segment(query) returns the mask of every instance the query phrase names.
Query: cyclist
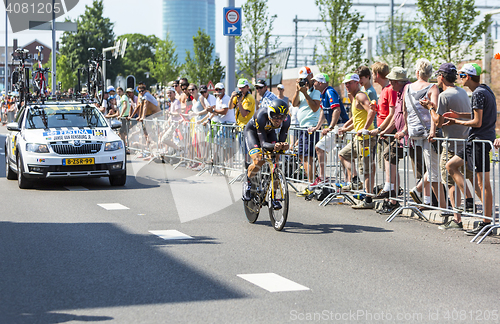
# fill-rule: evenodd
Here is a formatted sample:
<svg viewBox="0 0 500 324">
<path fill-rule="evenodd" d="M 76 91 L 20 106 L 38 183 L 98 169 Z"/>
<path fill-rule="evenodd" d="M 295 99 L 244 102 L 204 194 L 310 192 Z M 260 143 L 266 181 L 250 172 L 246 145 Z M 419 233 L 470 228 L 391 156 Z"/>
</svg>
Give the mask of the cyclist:
<svg viewBox="0 0 500 324">
<path fill-rule="evenodd" d="M 273 99 L 267 109 L 259 109 L 253 117 L 247 124 L 244 130 L 244 134 L 248 151 L 252 161 L 247 170 L 247 180 L 245 185 L 242 200 L 247 201 L 252 199 L 251 191 L 253 179 L 265 162 L 263 158 L 263 150 L 276 152 L 289 149 L 289 145 L 286 141 L 291 119 L 289 116 L 289 110 L 288 103 L 280 99 Z M 277 201 L 272 200 L 274 210 L 281 209 L 281 204 Z M 279 135 L 275 134 L 278 128 L 280 128 Z"/>
</svg>

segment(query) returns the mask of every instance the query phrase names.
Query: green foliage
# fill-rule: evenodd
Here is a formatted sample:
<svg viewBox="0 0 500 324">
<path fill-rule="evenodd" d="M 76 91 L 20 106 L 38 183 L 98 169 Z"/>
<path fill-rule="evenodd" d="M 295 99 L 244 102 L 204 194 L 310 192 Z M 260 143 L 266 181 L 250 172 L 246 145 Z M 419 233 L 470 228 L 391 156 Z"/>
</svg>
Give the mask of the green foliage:
<svg viewBox="0 0 500 324">
<path fill-rule="evenodd" d="M 420 21 L 422 26 L 425 30 L 427 36 L 427 40 L 423 47 L 424 54 L 436 63 L 449 62 L 460 62 L 466 57 L 480 58 L 482 49 L 474 48 L 474 46 L 481 38 L 486 31 L 487 27 L 491 24 L 491 15 L 486 15 L 484 20 L 474 26 L 475 19 L 480 15 L 480 11 L 476 10 L 474 0 L 418 0 L 417 3 Z"/>
<path fill-rule="evenodd" d="M 178 56 L 175 52 L 176 48 L 172 40 L 170 40 L 168 33 L 165 40 L 158 40 L 156 45 L 154 58 L 148 60 L 148 68 L 153 78 L 165 85 L 170 81 L 175 80 L 178 76 L 181 68 L 178 62 Z"/>
<path fill-rule="evenodd" d="M 242 7 L 243 17 L 242 36 L 236 38 L 236 59 L 238 67 L 243 75 L 249 79 L 256 78 L 258 72 L 267 67 L 269 63 L 266 59 L 260 59 L 266 55 L 266 49 L 270 52 L 277 50 L 279 38 L 275 39 L 274 43 L 269 43 L 270 38 L 273 28 L 273 24 L 277 15 L 270 16 L 268 10 L 267 1 L 263 0 L 247 0 Z"/>
<path fill-rule="evenodd" d="M 318 6 L 321 18 L 324 22 L 327 35 L 321 42 L 325 50 L 325 54 L 320 57 L 320 64 L 323 72 L 329 74 L 332 84 L 336 85 L 340 84 L 344 75 L 350 71 L 354 71 L 358 66 L 365 62 L 361 57 L 363 53 L 361 37 L 356 36 L 359 25 L 364 17 L 358 12 L 351 10 L 352 6 L 352 0 L 315 0 L 316 5 Z"/>
<path fill-rule="evenodd" d="M 72 64 L 74 69 L 86 67 L 91 54 L 87 49 L 91 47 L 96 48 L 96 53 L 102 53 L 102 49 L 113 46 L 115 36 L 113 30 L 113 23 L 107 18 L 103 18 L 103 0 L 94 0 L 91 7 L 86 5 L 86 11 L 75 20 L 78 25 L 78 30 L 76 33 L 68 32 L 64 32 L 61 38 L 61 54 L 65 55 Z M 107 78 L 114 79 L 120 69 L 120 64 L 107 64 Z"/>
<path fill-rule="evenodd" d="M 215 84 L 219 82 L 223 77 L 225 73 L 224 68 L 221 64 L 220 60 L 217 56 L 214 60 L 213 55 L 215 47 L 211 40 L 209 35 L 199 29 L 197 35 L 193 36 L 194 50 L 194 56 L 192 59 L 189 51 L 186 51 L 186 62 L 184 66 L 184 70 L 189 81 L 198 84 L 207 84 L 210 80 Z"/>
<path fill-rule="evenodd" d="M 66 91 L 67 89 L 76 87 L 77 81 L 77 74 L 76 70 L 72 68 L 70 60 L 66 56 L 62 54 L 56 54 L 56 72 L 57 76 L 56 77 L 58 82 L 61 82 L 62 91 Z M 42 66 L 52 69 L 52 55 L 50 55 L 49 61 Z M 50 88 L 51 84 L 52 73 L 48 73 L 48 84 Z"/>
<path fill-rule="evenodd" d="M 160 81 L 154 76 L 154 72 L 150 65 L 155 58 L 155 51 L 157 50 L 160 39 L 153 35 L 144 35 L 135 33 L 133 34 L 123 34 L 117 38 L 122 40 L 127 39 L 127 48 L 124 57 L 120 61 L 121 68 L 121 73 L 125 78 L 129 75 L 135 76 L 137 82 L 143 82 L 148 86 L 152 85 Z M 146 79 L 146 73 L 150 72 L 150 77 Z"/>
<path fill-rule="evenodd" d="M 377 39 L 377 54 L 380 58 L 379 60 L 388 64 L 390 68 L 402 65 L 402 53 L 401 51 L 404 45 L 405 50 L 404 55 L 405 67 L 413 66 L 417 59 L 422 57 L 422 47 L 426 45 L 426 36 L 420 29 L 418 24 L 414 22 L 405 21 L 403 13 L 393 17 L 393 36 L 395 41 L 391 43 L 391 22 L 389 17 L 385 25 L 379 32 Z"/>
</svg>

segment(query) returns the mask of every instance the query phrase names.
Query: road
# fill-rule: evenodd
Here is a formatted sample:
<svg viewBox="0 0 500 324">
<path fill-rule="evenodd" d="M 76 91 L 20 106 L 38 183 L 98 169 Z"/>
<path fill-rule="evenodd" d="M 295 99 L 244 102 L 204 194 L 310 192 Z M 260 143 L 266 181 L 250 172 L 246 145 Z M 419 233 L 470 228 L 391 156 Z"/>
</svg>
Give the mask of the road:
<svg viewBox="0 0 500 324">
<path fill-rule="evenodd" d="M 499 239 L 489 237 L 480 245 L 472 244 L 462 232 L 441 232 L 436 225 L 400 216 L 390 223 L 373 211 L 357 211 L 342 205 L 319 207 L 317 202 L 291 196 L 289 221 L 282 232 L 274 232 L 264 209 L 255 225 L 246 221 L 240 199 L 240 184 L 228 185 L 226 177 L 205 175 L 196 178 L 195 172 L 165 164 L 150 163 L 137 160 L 129 162 L 127 185 L 122 188 L 111 188 L 106 178 L 40 183 L 34 190 L 19 190 L 16 182 L 5 180 L 3 148 L 0 165 L 0 194 L 2 198 L 0 229 L 0 323 L 62 323 L 95 322 L 118 323 L 279 323 L 302 322 L 377 323 L 478 323 L 499 322 L 499 284 L 495 279 L 499 262 Z"/>
</svg>

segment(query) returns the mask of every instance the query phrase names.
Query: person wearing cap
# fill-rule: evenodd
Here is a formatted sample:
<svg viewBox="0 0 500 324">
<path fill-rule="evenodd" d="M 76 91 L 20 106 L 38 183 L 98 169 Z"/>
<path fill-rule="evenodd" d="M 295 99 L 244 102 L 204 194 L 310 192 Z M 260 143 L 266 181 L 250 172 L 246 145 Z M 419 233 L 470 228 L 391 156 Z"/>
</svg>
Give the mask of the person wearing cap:
<svg viewBox="0 0 500 324">
<path fill-rule="evenodd" d="M 464 148 L 455 155 L 445 166 L 462 192 L 463 192 L 465 184 L 459 169 L 466 161 L 467 168 L 476 172 L 476 179 L 479 186 L 480 197 L 483 204 L 483 216 L 492 218 L 493 199 L 490 178 L 490 152 L 491 148 L 489 144 L 483 144 L 479 142 L 475 142 L 472 140 L 495 141 L 496 136 L 495 129 L 497 117 L 497 108 L 495 95 L 491 89 L 486 85 L 480 83 L 481 67 L 475 63 L 470 64 L 465 64 L 460 70 L 459 75 L 463 85 L 467 87 L 472 91 L 471 102 L 473 114 L 461 113 L 454 110 L 443 114 L 445 121 L 445 125 L 460 125 L 470 127 L 468 140 Z M 466 232 L 467 235 L 476 235 L 485 229 L 492 222 L 487 218 L 485 218 L 472 229 Z"/>
<path fill-rule="evenodd" d="M 223 83 L 220 82 L 215 85 L 216 105 L 212 112 L 216 115 L 211 121 L 223 124 L 226 123 L 236 123 L 234 109 L 229 109 L 229 105 L 230 97 L 225 94 L 225 88 Z"/>
<path fill-rule="evenodd" d="M 255 111 L 255 100 L 253 96 L 249 91 L 249 83 L 247 79 L 239 79 L 237 86 L 240 91 L 234 91 L 231 95 L 229 106 L 229 109 L 234 109 L 235 113 L 236 122 L 242 130 L 248 122 L 252 117 Z"/>
<path fill-rule="evenodd" d="M 208 112 L 212 112 L 215 107 L 216 103 L 216 99 L 213 95 L 208 92 L 208 89 L 206 85 L 200 85 L 199 91 L 201 96 L 200 99 L 203 109 L 204 110 L 196 115 L 205 115 L 203 118 L 196 122 L 201 123 L 205 126 L 208 121 L 208 120 L 213 114 Z"/>
<path fill-rule="evenodd" d="M 283 84 L 278 84 L 277 88 L 278 90 L 278 98 L 282 100 L 283 100 L 289 104 L 289 98 L 286 96 L 284 96 L 284 91 L 285 89 Z"/>
<path fill-rule="evenodd" d="M 117 108 L 116 94 L 112 96 L 109 96 L 108 101 L 108 106 L 107 113 L 105 116 L 105 118 L 110 119 L 115 118 L 119 116 L 120 112 Z"/>
<path fill-rule="evenodd" d="M 433 68 L 429 60 L 423 58 L 416 60 L 415 71 L 417 80 L 407 86 L 404 95 L 404 107 L 406 115 L 406 129 L 410 139 L 414 145 L 422 147 L 424 162 L 426 171 L 424 175 L 424 199 L 423 204 L 430 205 L 432 201 L 429 186 L 429 181 L 433 192 L 436 197 L 440 197 L 439 202 L 439 207 L 445 209 L 447 207 L 445 194 L 443 186 L 440 184 L 439 155 L 431 145 L 436 134 L 436 124 L 432 122 L 430 111 L 422 106 L 420 99 L 427 98 L 437 107 L 439 91 L 436 85 L 428 82 L 432 74 Z M 423 210 L 428 207 L 422 207 L 419 209 Z"/>
<path fill-rule="evenodd" d="M 374 185 L 375 167 L 374 157 L 370 154 L 375 152 L 376 142 L 368 135 L 369 131 L 373 129 L 373 121 L 375 113 L 371 106 L 370 100 L 367 93 L 362 91 L 358 75 L 353 73 L 345 76 L 343 82 L 347 90 L 351 104 L 352 117 L 346 122 L 344 126 L 340 127 L 338 131 L 340 135 L 346 132 L 353 130 L 356 132 L 357 136 L 339 152 L 339 157 L 341 162 L 347 171 L 347 175 L 351 182 L 344 190 L 362 190 L 363 184 L 358 178 L 355 165 L 358 158 L 359 173 L 364 175 L 364 185 L 367 193 L 371 193 Z M 351 207 L 357 209 L 370 209 L 374 207 L 374 203 L 370 196 L 366 196 L 364 201 Z"/>
<path fill-rule="evenodd" d="M 159 107 L 158 102 L 150 92 L 146 88 L 145 84 L 141 83 L 138 87 L 139 94 L 138 101 L 137 105 L 132 114 L 133 116 L 136 112 L 138 115 L 137 120 L 142 122 L 145 118 L 161 111 Z"/>
<path fill-rule="evenodd" d="M 469 127 L 457 125 L 444 125 L 444 119 L 443 114 L 452 110 L 470 115 L 472 111 L 467 93 L 463 88 L 455 86 L 457 78 L 457 68 L 451 63 L 443 63 L 438 70 L 436 74 L 438 87 L 444 90 L 439 94 L 437 107 L 431 102 L 425 98 L 420 101 L 423 107 L 429 109 L 433 121 L 436 125 L 436 128 L 442 128 L 444 138 L 463 139 L 464 141 L 455 141 L 443 144 L 440 160 L 440 167 L 442 182 L 448 186 L 448 194 L 452 207 L 457 209 L 461 204 L 460 190 L 456 190 L 453 179 L 446 170 L 446 163 L 457 153 L 462 150 L 469 133 Z M 450 229 L 463 229 L 460 214 L 456 213 L 453 219 L 438 228 L 445 230 Z M 473 209 L 473 198 L 467 185 L 466 190 L 466 210 L 471 213 Z M 466 170 L 466 176 L 473 184 L 473 174 L 471 170 Z"/>
<path fill-rule="evenodd" d="M 175 132 L 179 124 L 183 120 L 182 115 L 182 109 L 180 101 L 176 97 L 176 90 L 172 87 L 166 89 L 166 91 L 170 104 L 169 109 L 165 111 L 169 116 L 168 123 L 168 127 L 159 137 L 161 143 L 167 146 L 174 148 L 175 150 L 179 150 L 178 145 L 174 141 L 175 136 Z"/>
<path fill-rule="evenodd" d="M 301 160 L 304 164 L 309 183 L 313 183 L 315 179 L 313 164 L 315 152 L 315 146 L 320 138 L 320 133 L 316 132 L 321 126 L 321 112 L 320 105 L 321 93 L 312 86 L 312 82 L 313 74 L 309 67 L 304 67 L 299 70 L 299 77 L 296 81 L 296 87 L 294 95 L 292 99 L 292 105 L 298 107 L 297 117 L 300 127 L 308 129 L 305 131 L 301 131 L 298 140 L 298 153 Z M 309 188 L 305 188 L 303 192 L 298 193 L 298 196 L 309 196 L 312 192 Z"/>
<path fill-rule="evenodd" d="M 258 79 L 255 85 L 256 90 L 260 97 L 261 97 L 259 107 L 256 109 L 263 108 L 267 108 L 273 100 L 278 99 L 278 97 L 273 93 L 269 91 L 267 85 L 266 81 L 262 79 Z"/>
<path fill-rule="evenodd" d="M 399 202 L 387 197 L 396 197 L 397 193 L 394 189 L 400 185 L 396 181 L 399 177 L 397 169 L 397 165 L 400 159 L 404 157 L 403 146 L 408 143 L 408 139 L 405 128 L 405 120 L 403 106 L 403 95 L 405 87 L 410 83 L 407 77 L 407 70 L 401 67 L 394 67 L 388 75 L 386 76 L 389 80 L 393 90 L 397 92 L 397 100 L 393 115 L 386 128 L 379 133 L 381 139 L 387 134 L 392 134 L 395 132 L 395 140 L 390 141 L 390 144 L 385 146 L 383 153 L 385 168 L 385 181 L 384 188 L 374 198 L 379 199 L 385 198 L 382 208 L 376 211 L 381 214 L 390 214 L 396 209 L 400 207 Z M 422 150 L 420 146 L 416 148 L 410 143 L 409 148 L 409 156 L 416 172 L 418 180 L 422 178 L 422 172 L 423 168 L 422 159 Z M 422 182 L 417 185 L 421 192 Z"/>
<path fill-rule="evenodd" d="M 312 188 L 321 184 L 325 178 L 325 170 L 324 166 L 326 162 L 326 158 L 325 151 L 330 152 L 333 147 L 334 135 L 331 131 L 337 126 L 342 126 L 349 118 L 337 92 L 336 92 L 334 88 L 328 85 L 329 77 L 326 73 L 319 73 L 312 79 L 314 82 L 314 88 L 321 92 L 321 101 L 320 105 L 322 112 L 320 123 L 322 125 L 325 119 L 329 127 L 323 129 L 321 133 L 323 136 L 320 141 L 316 144 L 315 148 L 319 163 L 319 175 L 309 187 Z"/>
</svg>

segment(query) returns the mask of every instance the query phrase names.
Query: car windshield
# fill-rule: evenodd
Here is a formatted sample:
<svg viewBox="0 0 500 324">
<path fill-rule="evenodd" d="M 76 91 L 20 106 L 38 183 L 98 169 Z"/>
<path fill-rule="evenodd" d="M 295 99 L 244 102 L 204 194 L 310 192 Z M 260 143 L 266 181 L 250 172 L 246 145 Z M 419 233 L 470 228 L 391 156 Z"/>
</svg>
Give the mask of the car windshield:
<svg viewBox="0 0 500 324">
<path fill-rule="evenodd" d="M 39 107 L 37 106 L 29 108 L 26 119 L 26 129 L 39 129 L 65 127 L 105 127 L 107 125 L 103 117 L 95 107 L 90 106 L 51 106 Z"/>
</svg>

